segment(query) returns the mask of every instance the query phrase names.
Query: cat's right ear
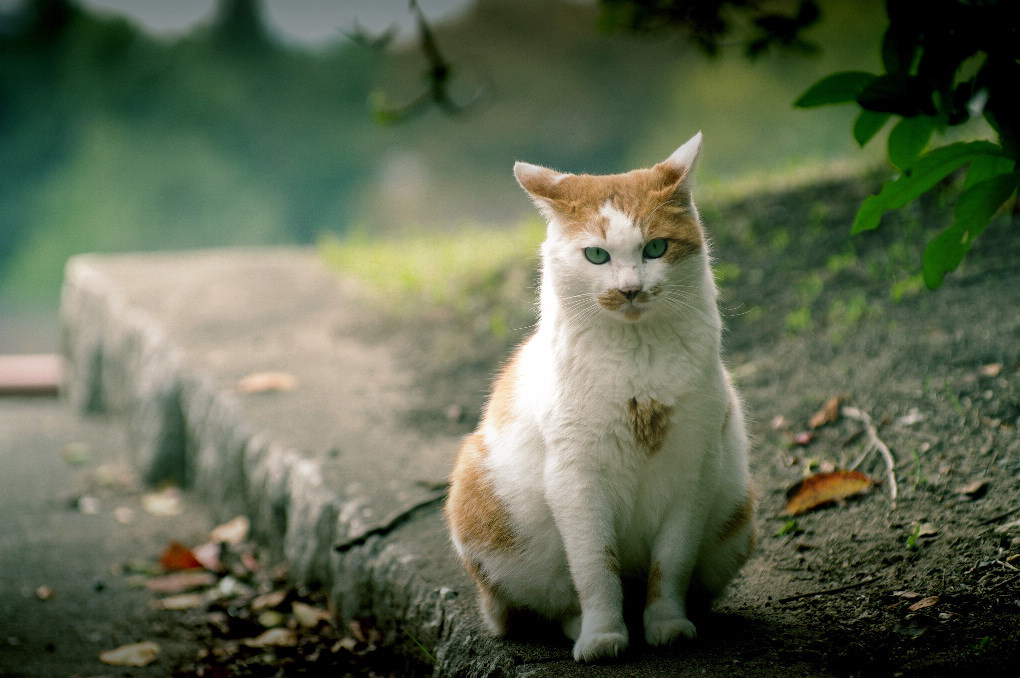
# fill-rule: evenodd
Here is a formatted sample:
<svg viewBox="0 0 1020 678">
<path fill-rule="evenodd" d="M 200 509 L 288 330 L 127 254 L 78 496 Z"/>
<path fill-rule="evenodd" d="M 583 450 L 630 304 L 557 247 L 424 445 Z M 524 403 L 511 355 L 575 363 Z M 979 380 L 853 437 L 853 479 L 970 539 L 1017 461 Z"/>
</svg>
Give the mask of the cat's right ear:
<svg viewBox="0 0 1020 678">
<path fill-rule="evenodd" d="M 556 210 L 556 203 L 564 198 L 564 192 L 562 182 L 569 175 L 560 173 L 547 168 L 518 161 L 514 166 L 514 174 L 521 187 L 527 192 L 541 212 L 549 219 Z"/>
</svg>

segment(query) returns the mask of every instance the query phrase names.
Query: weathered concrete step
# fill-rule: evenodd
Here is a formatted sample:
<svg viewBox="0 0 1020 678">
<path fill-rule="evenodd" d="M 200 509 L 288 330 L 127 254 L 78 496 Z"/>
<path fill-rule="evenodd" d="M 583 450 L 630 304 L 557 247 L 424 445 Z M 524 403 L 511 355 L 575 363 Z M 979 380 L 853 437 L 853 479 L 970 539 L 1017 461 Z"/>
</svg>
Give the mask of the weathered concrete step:
<svg viewBox="0 0 1020 678">
<path fill-rule="evenodd" d="M 340 555 L 332 547 L 378 526 L 405 507 L 430 498 L 430 487 L 446 479 L 457 441 L 440 437 L 427 442 L 400 424 L 413 378 L 398 361 L 399 346 L 364 336 L 365 312 L 353 299 L 358 295 L 322 270 L 313 252 L 301 250 L 228 250 L 173 254 L 76 257 L 67 266 L 61 309 L 67 367 L 65 391 L 80 410 L 107 410 L 122 417 L 136 453 L 136 464 L 150 481 L 172 478 L 195 488 L 220 518 L 248 513 L 260 539 L 286 557 L 296 578 L 327 585 L 344 617 L 370 613 L 394 633 L 409 633 L 441 661 L 443 675 L 483 675 L 499 669 L 510 675 L 526 671 L 527 658 L 483 637 L 471 608 L 466 579 L 453 559 L 437 507 L 419 512 L 411 524 L 392 534 L 380 534 Z M 246 374 L 279 372 L 293 379 L 293 388 L 246 394 L 236 387 Z"/>
</svg>

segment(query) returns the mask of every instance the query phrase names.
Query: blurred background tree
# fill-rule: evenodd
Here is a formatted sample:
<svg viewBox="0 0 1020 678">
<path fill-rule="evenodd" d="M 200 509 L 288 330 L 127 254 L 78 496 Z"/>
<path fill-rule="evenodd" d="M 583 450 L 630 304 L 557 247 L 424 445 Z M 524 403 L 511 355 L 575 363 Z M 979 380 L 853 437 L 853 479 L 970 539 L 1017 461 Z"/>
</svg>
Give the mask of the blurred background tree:
<svg viewBox="0 0 1020 678">
<path fill-rule="evenodd" d="M 476 0 L 455 18 L 427 25 L 445 71 L 443 93 L 461 111 L 453 123 L 438 107 L 424 106 L 398 125 L 377 125 L 370 114 L 418 100 L 437 65 L 413 38 L 351 31 L 326 44 L 312 46 L 283 42 L 255 0 L 220 0 L 206 22 L 182 36 L 154 37 L 122 15 L 94 12 L 70 0 L 27 0 L 0 16 L 0 299 L 55 305 L 65 258 L 79 252 L 314 242 L 321 233 L 385 233 L 408 229 L 453 229 L 468 224 L 495 227 L 514 223 L 532 211 L 509 175 L 513 160 L 522 159 L 570 171 L 611 172 L 657 161 L 700 128 L 707 138 L 699 178 L 706 190 L 730 190 L 834 172 L 856 172 L 880 158 L 873 148 L 860 155 L 848 134 L 855 112 L 834 107 L 809 114 L 791 111 L 790 105 L 812 82 L 833 71 L 882 69 L 879 45 L 887 22 L 881 0 L 794 2 L 767 5 L 748 1 L 688 2 L 679 24 L 664 8 L 682 3 L 610 0 L 597 4 L 552 0 Z"/>
</svg>

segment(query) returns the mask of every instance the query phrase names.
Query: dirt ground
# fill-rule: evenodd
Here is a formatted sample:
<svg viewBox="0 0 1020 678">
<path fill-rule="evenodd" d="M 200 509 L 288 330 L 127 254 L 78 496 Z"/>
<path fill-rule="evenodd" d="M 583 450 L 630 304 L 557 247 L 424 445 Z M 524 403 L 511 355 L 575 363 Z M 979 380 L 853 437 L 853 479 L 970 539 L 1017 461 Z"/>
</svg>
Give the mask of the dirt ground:
<svg viewBox="0 0 1020 678">
<path fill-rule="evenodd" d="M 951 219 L 951 204 L 937 198 L 895 213 L 878 232 L 848 238 L 855 207 L 878 185 L 854 180 L 824 184 L 747 199 L 724 208 L 698 203 L 713 245 L 720 282 L 727 361 L 743 394 L 754 444 L 750 467 L 761 498 L 756 516 L 760 531 L 759 548 L 695 643 L 676 649 L 692 672 L 713 675 L 959 676 L 978 670 L 985 675 L 1020 676 L 1020 364 L 1020 247 L 1015 220 L 1002 219 L 983 234 L 962 267 L 935 293 L 925 290 L 916 276 L 924 243 Z M 422 388 L 430 397 L 413 419 L 425 431 L 444 428 L 467 432 L 475 425 L 491 376 L 510 346 L 529 331 L 532 288 L 509 293 L 519 300 L 519 329 L 498 340 L 471 329 L 472 320 L 435 311 L 417 322 L 415 363 L 431 366 L 422 374 Z M 794 517 L 785 514 L 788 490 L 807 475 L 851 467 L 863 457 L 857 468 L 877 481 L 871 492 Z M 832 397 L 839 397 L 843 414 L 865 413 L 893 457 L 896 499 L 882 454 L 870 450 L 864 423 L 847 415 L 813 430 L 808 421 Z"/>
</svg>

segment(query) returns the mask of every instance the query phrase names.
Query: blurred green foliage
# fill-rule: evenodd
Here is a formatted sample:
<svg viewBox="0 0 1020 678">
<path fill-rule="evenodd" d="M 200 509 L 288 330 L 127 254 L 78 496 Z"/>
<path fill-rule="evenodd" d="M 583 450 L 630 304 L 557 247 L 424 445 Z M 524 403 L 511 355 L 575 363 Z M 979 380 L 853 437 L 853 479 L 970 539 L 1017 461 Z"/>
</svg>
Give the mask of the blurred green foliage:
<svg viewBox="0 0 1020 678">
<path fill-rule="evenodd" d="M 887 0 L 888 27 L 880 44 L 883 72 L 879 74 L 857 70 L 834 73 L 813 84 L 795 103 L 804 108 L 854 102 L 861 110 L 853 127 L 854 138 L 863 146 L 894 117 L 898 118 L 887 139 L 888 160 L 902 172 L 862 204 L 853 226 L 853 234 L 878 228 L 885 212 L 903 208 L 965 167 L 967 183 L 955 204 L 955 222 L 929 241 L 923 256 L 923 280 L 930 289 L 938 289 L 947 273 L 956 269 L 975 241 L 1020 187 L 1020 103 L 1016 92 L 1020 77 L 1020 31 L 1017 7 L 1013 0 L 934 0 Z M 926 151 L 935 131 L 944 134 L 948 129 L 982 118 L 987 122 L 997 142 L 981 140 L 960 141 Z"/>
<path fill-rule="evenodd" d="M 353 195 L 369 168 L 365 134 L 372 127 L 364 114 L 364 103 L 377 76 L 380 51 L 349 42 L 317 53 L 286 49 L 252 32 L 237 34 L 237 16 L 225 2 L 216 23 L 174 43 L 152 39 L 124 20 L 97 17 L 62 0 L 35 0 L 0 23 L 0 236 L 0 281 L 15 296 L 51 295 L 59 282 L 63 259 L 78 252 L 310 241 L 324 228 L 336 227 L 349 218 Z"/>
<path fill-rule="evenodd" d="M 156 39 L 125 20 L 91 13 L 69 0 L 32 0 L 0 21 L 0 298 L 55 299 L 65 258 L 79 252 L 314 242 L 323 232 L 385 235 L 410 228 L 456 231 L 465 224 L 509 224 L 534 211 L 510 174 L 513 160 L 525 160 L 575 172 L 615 172 L 660 160 L 700 128 L 707 138 L 699 179 L 778 176 L 806 163 L 816 166 L 855 150 L 842 132 L 853 118 L 844 110 L 816 116 L 789 111 L 792 97 L 827 71 L 878 65 L 871 47 L 881 34 L 881 2 L 819 1 L 823 17 L 807 38 L 825 48 L 816 58 L 773 55 L 749 63 L 741 54 L 709 59 L 681 38 L 599 32 L 599 6 L 558 0 L 479 0 L 458 20 L 431 26 L 451 70 L 447 91 L 453 102 L 476 102 L 455 119 L 433 109 L 395 126 L 379 126 L 372 121 L 371 101 L 414 102 L 430 62 L 416 46 L 364 35 L 349 36 L 319 49 L 282 45 L 264 28 L 257 0 L 220 0 L 213 20 L 184 37 Z"/>
</svg>

